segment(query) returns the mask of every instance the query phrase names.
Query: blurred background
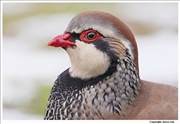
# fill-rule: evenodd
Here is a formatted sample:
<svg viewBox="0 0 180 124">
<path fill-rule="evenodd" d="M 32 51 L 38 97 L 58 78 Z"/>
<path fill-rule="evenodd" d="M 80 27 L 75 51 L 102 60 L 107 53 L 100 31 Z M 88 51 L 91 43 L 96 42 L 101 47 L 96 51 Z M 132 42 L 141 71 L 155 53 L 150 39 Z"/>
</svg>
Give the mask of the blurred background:
<svg viewBox="0 0 180 124">
<path fill-rule="evenodd" d="M 178 87 L 178 4 L 174 3 L 106 3 L 4 3 L 2 4 L 3 16 L 3 39 L 2 43 L 3 47 L 2 54 L 2 79 L 2 86 L 3 120 L 42 120 L 45 109 L 51 88 L 58 75 L 71 65 L 67 54 L 63 49 L 59 48 L 48 47 L 47 44 L 51 39 L 63 32 L 71 19 L 78 13 L 87 10 L 96 10 L 108 12 L 116 16 L 126 23 L 133 32 L 136 38 L 139 50 L 139 55 L 140 75 L 142 79 L 175 86 Z"/>
</svg>

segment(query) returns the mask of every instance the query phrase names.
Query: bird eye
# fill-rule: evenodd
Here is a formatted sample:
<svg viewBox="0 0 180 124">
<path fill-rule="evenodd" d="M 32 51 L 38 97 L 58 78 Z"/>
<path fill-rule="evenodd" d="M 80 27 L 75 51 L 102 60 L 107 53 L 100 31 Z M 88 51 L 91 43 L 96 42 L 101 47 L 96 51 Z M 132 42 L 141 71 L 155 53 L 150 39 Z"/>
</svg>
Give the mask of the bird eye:
<svg viewBox="0 0 180 124">
<path fill-rule="evenodd" d="M 89 40 L 92 40 L 96 38 L 96 33 L 94 32 L 89 32 L 86 36 L 85 38 Z"/>
<path fill-rule="evenodd" d="M 82 32 L 80 36 L 80 40 L 84 41 L 85 42 L 92 42 L 96 40 L 101 38 L 102 36 L 95 30 L 87 30 L 83 32 Z"/>
</svg>

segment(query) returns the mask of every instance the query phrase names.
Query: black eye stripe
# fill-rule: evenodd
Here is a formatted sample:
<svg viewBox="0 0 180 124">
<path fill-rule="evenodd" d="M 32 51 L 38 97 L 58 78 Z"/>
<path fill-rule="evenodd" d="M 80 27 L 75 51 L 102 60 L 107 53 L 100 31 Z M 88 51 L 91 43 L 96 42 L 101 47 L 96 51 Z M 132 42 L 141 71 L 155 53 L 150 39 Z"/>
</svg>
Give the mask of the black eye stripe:
<svg viewBox="0 0 180 124">
<path fill-rule="evenodd" d="M 71 36 L 70 40 L 71 42 L 75 42 L 75 40 L 79 39 L 80 35 L 81 34 L 73 32 L 72 34 L 71 32 Z"/>
<path fill-rule="evenodd" d="M 107 54 L 113 61 L 117 62 L 118 57 L 117 57 L 115 52 L 111 50 L 110 49 L 109 43 L 106 41 L 102 41 L 104 40 L 100 39 L 94 42 L 91 43 L 94 44 L 95 47 L 99 50 Z"/>
<path fill-rule="evenodd" d="M 72 34 L 71 32 L 71 37 L 73 37 L 78 38 L 80 35 L 80 33 L 77 33 L 73 32 Z"/>
</svg>

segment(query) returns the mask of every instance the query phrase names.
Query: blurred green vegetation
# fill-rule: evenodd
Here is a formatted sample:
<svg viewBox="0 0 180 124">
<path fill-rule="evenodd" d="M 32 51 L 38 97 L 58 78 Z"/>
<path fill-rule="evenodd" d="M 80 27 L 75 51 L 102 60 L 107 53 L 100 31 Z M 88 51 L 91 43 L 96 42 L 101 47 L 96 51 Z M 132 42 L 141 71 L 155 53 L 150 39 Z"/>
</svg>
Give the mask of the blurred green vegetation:
<svg viewBox="0 0 180 124">
<path fill-rule="evenodd" d="M 4 34 L 8 34 L 8 28 L 6 31 L 6 27 L 11 23 L 21 19 L 33 16 L 42 15 L 47 15 L 61 13 L 78 13 L 83 11 L 92 10 L 103 11 L 108 12 L 120 17 L 122 14 L 123 16 L 123 11 L 120 10 L 123 10 L 125 6 L 124 5 L 126 4 L 116 3 L 86 3 L 88 2 L 84 3 L 79 2 L 81 3 L 25 3 L 28 5 L 26 10 L 22 12 L 13 14 L 3 14 L 3 32 Z M 146 35 L 147 34 L 155 32 L 157 29 L 157 27 L 154 27 L 150 25 L 149 26 L 145 24 L 138 22 L 134 22 L 128 21 L 130 22 L 126 22 L 136 34 Z M 22 6 L 26 4 L 22 3 L 13 3 L 16 4 L 22 4 Z M 7 2 L 6 4 L 8 4 Z"/>
<path fill-rule="evenodd" d="M 32 94 L 33 97 L 26 103 L 23 105 L 23 110 L 25 110 L 33 114 L 37 114 L 41 115 L 44 114 L 47 103 L 50 93 L 52 86 L 49 86 L 42 84 L 46 81 L 41 81 L 36 83 L 38 84 L 38 85 L 36 89 L 36 93 L 35 91 L 34 94 Z"/>
<path fill-rule="evenodd" d="M 43 84 L 48 81 L 38 80 L 36 81 L 37 85 L 33 93 L 31 93 L 31 96 L 29 100 L 23 100 L 25 101 L 20 100 L 20 102 L 18 99 L 14 98 L 14 102 L 12 103 L 3 103 L 3 107 L 10 108 L 15 108 L 25 112 L 33 114 L 42 115 L 44 114 L 47 103 L 50 93 L 52 86 L 47 85 Z"/>
<path fill-rule="evenodd" d="M 73 13 L 77 13 L 82 11 L 91 10 L 97 10 L 101 11 L 116 12 L 115 8 L 116 4 L 114 3 L 27 3 L 29 8 L 26 11 L 12 15 L 13 14 L 8 15 L 8 14 L 5 15 L 4 13 L 3 18 L 3 25 L 5 29 L 7 27 L 5 26 L 12 22 L 17 20 L 20 19 L 32 16 L 34 16 L 42 14 L 49 14 L 64 13 L 62 12 L 69 13 L 67 12 Z M 13 3 L 16 4 L 22 4 L 20 3 Z M 7 4 L 6 2 L 5 4 Z"/>
</svg>

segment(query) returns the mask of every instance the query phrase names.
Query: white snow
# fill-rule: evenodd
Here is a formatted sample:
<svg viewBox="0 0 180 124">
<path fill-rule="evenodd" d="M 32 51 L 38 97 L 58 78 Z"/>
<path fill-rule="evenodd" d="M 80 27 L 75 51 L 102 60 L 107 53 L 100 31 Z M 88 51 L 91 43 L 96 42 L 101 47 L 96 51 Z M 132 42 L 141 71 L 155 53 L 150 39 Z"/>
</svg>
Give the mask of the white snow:
<svg viewBox="0 0 180 124">
<path fill-rule="evenodd" d="M 17 109 L 3 108 L 3 119 L 5 120 L 9 119 L 7 120 L 43 120 L 43 116 L 37 115 L 29 114 L 25 112 L 23 112 Z"/>
<path fill-rule="evenodd" d="M 137 37 L 138 44 L 139 50 L 139 61 L 140 71 L 140 75 L 142 79 L 159 83 L 170 84 L 168 85 L 178 86 L 178 38 L 176 33 L 165 31 L 161 31 L 157 33 L 146 37 L 141 36 Z"/>
</svg>

